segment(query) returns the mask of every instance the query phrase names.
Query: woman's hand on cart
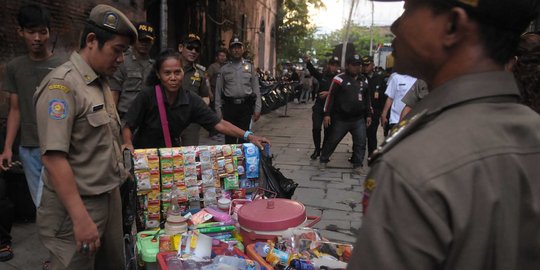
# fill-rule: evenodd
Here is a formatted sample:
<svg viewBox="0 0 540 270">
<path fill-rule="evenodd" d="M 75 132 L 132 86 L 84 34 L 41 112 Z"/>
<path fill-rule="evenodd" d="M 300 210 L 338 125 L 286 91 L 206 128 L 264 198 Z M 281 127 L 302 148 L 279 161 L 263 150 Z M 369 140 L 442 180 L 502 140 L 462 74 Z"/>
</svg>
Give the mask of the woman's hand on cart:
<svg viewBox="0 0 540 270">
<path fill-rule="evenodd" d="M 258 147 L 259 149 L 264 150 L 264 144 L 267 144 L 271 146 L 271 145 L 270 141 L 266 138 L 261 136 L 257 136 L 253 134 L 250 134 L 247 139 L 252 143 Z"/>
</svg>

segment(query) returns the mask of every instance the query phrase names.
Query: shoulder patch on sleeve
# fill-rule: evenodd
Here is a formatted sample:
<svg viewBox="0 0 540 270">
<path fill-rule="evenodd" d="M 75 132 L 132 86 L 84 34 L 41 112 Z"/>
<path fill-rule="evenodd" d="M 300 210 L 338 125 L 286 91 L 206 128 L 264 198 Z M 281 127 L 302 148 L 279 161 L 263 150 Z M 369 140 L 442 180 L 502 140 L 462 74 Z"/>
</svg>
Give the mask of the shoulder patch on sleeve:
<svg viewBox="0 0 540 270">
<path fill-rule="evenodd" d="M 336 76 L 333 78 L 333 82 L 337 84 L 341 84 L 343 81 L 343 80 L 340 76 Z"/>
<path fill-rule="evenodd" d="M 71 90 L 66 86 L 61 84 L 50 84 L 48 87 L 49 90 L 59 90 L 65 93 L 67 93 Z"/>
<path fill-rule="evenodd" d="M 48 109 L 49 117 L 54 120 L 61 120 L 66 118 L 68 110 L 68 106 L 65 100 L 61 99 L 50 99 Z"/>
</svg>

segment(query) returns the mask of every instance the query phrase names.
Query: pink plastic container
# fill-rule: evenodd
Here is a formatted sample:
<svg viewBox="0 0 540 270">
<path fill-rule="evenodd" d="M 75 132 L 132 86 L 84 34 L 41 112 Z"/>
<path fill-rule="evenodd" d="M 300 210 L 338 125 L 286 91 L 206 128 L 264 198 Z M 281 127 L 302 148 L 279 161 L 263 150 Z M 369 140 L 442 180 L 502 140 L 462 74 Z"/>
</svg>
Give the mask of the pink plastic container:
<svg viewBox="0 0 540 270">
<path fill-rule="evenodd" d="M 271 199 L 259 200 L 246 204 L 239 209 L 238 216 L 238 222 L 240 226 L 240 233 L 243 238 L 243 242 L 245 246 L 258 241 L 275 240 L 276 237 L 282 235 L 282 232 L 290 228 L 301 227 L 311 227 L 320 221 L 320 217 L 312 216 L 307 216 L 305 206 L 299 202 L 291 200 L 290 199 Z"/>
</svg>

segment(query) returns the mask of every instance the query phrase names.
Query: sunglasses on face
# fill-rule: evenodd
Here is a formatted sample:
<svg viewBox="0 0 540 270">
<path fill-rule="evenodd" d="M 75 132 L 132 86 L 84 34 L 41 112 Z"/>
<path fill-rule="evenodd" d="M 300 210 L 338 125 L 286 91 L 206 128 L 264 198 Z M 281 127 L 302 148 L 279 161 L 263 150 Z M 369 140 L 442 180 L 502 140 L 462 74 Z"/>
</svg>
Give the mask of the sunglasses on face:
<svg viewBox="0 0 540 270">
<path fill-rule="evenodd" d="M 193 50 L 198 53 L 199 51 L 200 53 L 200 48 L 199 46 L 189 45 L 185 47 L 187 48 L 185 49 L 191 50 L 189 51 L 193 51 Z"/>
</svg>

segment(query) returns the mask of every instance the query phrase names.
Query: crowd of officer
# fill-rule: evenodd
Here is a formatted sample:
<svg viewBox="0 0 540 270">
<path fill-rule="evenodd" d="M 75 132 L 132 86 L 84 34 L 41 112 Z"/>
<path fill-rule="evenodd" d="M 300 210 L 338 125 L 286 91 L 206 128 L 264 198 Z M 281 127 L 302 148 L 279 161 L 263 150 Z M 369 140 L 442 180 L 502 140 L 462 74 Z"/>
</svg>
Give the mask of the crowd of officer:
<svg viewBox="0 0 540 270">
<path fill-rule="evenodd" d="M 331 57 L 321 74 L 313 65 L 309 56 L 304 57 L 306 68 L 309 72 L 318 82 L 319 87 L 315 95 L 315 100 L 312 110 L 312 131 L 314 150 L 310 157 L 313 161 L 320 157 L 320 169 L 324 170 L 334 150 L 346 134 L 350 133 L 353 138 L 352 156 L 349 160 L 353 165 L 354 171 L 360 174 L 366 174 L 363 162 L 367 144 L 368 155 L 372 153 L 377 146 L 377 132 L 387 96 L 385 92 L 388 79 L 387 73 L 380 70 L 376 71 L 372 57 L 368 56 L 361 57 L 357 55 L 353 55 L 346 60 L 346 66 L 344 71 L 340 72 L 340 62 L 338 57 Z M 324 136 L 321 140 L 321 132 L 324 127 Z"/>
</svg>

